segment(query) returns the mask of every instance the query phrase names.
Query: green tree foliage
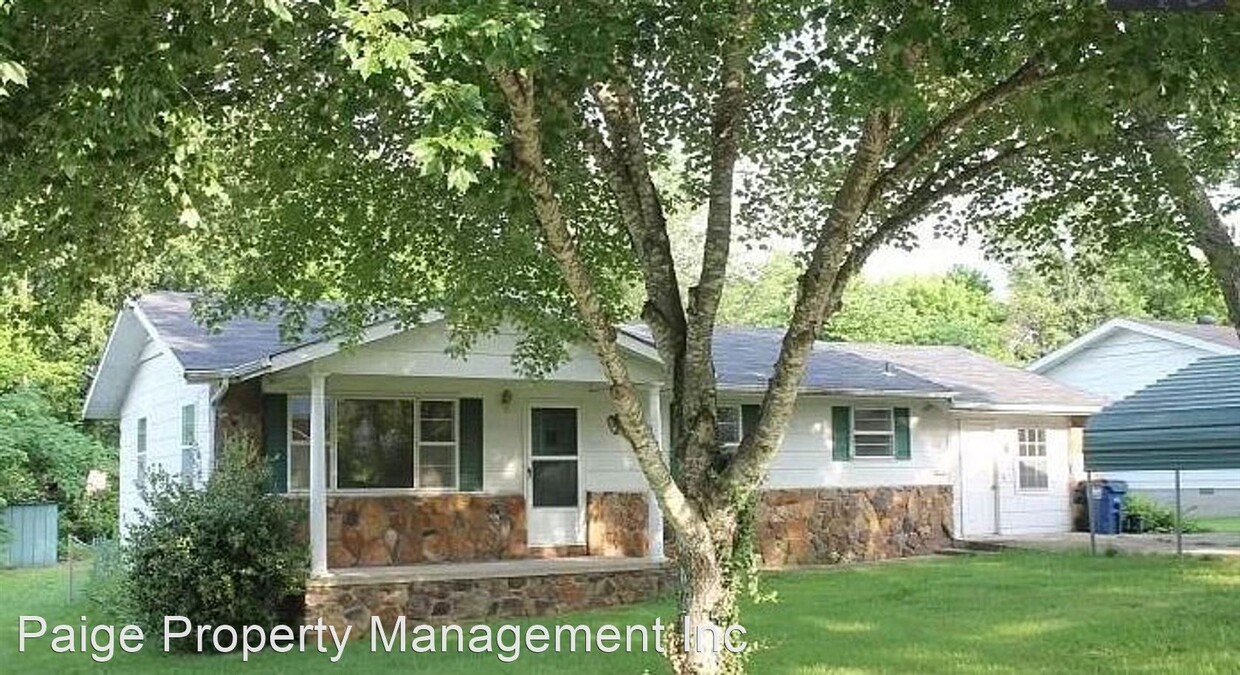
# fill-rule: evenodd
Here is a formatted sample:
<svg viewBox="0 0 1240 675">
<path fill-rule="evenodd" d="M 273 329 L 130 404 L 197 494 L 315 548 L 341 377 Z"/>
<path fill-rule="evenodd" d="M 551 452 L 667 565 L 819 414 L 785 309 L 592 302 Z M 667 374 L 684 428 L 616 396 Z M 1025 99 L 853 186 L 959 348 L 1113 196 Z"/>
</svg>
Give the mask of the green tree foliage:
<svg viewBox="0 0 1240 675">
<path fill-rule="evenodd" d="M 845 292 L 842 306 L 827 325 L 824 332 L 827 339 L 863 342 L 882 342 L 908 344 L 937 344 L 962 346 L 1003 360 L 1010 360 L 1006 340 L 1007 309 L 993 295 L 989 282 L 978 272 L 958 268 L 943 276 L 910 277 L 884 282 L 855 281 Z"/>
<path fill-rule="evenodd" d="M 114 533 L 116 525 L 115 484 L 104 491 L 89 495 L 86 491 L 88 474 L 92 470 L 105 471 L 115 483 L 116 457 L 114 452 L 74 426 L 59 419 L 52 405 L 40 391 L 30 386 L 20 386 L 0 393 L 0 504 L 30 502 L 57 502 L 61 507 L 61 535 L 71 534 L 86 540 Z"/>
<path fill-rule="evenodd" d="M 1218 289 L 1203 264 L 1167 259 L 1166 255 L 1139 248 L 1129 248 L 1101 260 L 1063 257 L 1042 258 L 1036 267 L 1029 261 L 1017 263 L 1012 271 L 1009 310 L 1010 351 L 1014 359 L 1023 362 L 1035 360 L 1111 318 L 1122 317 L 1143 317 L 1192 323 L 1203 317 L 1224 318 L 1227 310 Z"/>
</svg>

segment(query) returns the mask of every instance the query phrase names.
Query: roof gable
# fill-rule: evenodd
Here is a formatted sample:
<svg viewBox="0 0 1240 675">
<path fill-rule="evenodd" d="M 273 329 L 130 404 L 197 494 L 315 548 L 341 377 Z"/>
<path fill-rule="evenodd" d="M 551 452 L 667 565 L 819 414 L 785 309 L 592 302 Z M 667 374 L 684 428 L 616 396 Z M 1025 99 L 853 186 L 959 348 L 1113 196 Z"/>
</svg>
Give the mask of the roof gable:
<svg viewBox="0 0 1240 675">
<path fill-rule="evenodd" d="M 1105 340 L 1120 331 L 1130 331 L 1176 344 L 1201 350 L 1210 354 L 1227 354 L 1240 353 L 1240 341 L 1234 329 L 1228 326 L 1177 323 L 1147 319 L 1135 319 L 1117 318 L 1108 321 L 1029 365 L 1027 369 L 1036 373 L 1046 373 L 1057 365 L 1080 355 L 1088 348 Z"/>
</svg>

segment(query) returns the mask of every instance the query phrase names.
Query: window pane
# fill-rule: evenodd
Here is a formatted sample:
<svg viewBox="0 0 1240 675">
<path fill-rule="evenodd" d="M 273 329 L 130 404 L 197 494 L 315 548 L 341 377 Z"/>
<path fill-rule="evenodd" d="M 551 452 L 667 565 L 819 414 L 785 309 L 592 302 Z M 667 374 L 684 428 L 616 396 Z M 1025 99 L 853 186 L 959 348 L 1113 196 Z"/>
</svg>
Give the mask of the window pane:
<svg viewBox="0 0 1240 675">
<path fill-rule="evenodd" d="M 413 487 L 412 420 L 413 416 L 412 403 L 405 401 L 375 400 L 341 400 L 338 405 L 338 437 L 337 441 L 338 483 L 339 488 Z"/>
<path fill-rule="evenodd" d="M 740 409 L 735 406 L 719 406 L 717 410 L 717 442 L 722 445 L 734 445 L 739 443 L 742 435 L 741 428 L 741 418 Z"/>
<path fill-rule="evenodd" d="M 183 406 L 182 410 L 181 425 L 181 446 L 192 446 L 196 444 L 195 436 L 196 416 L 195 406 L 191 404 Z"/>
<path fill-rule="evenodd" d="M 540 460 L 533 462 L 533 479 L 534 507 L 574 507 L 578 505 L 577 460 Z"/>
<path fill-rule="evenodd" d="M 537 456 L 576 456 L 578 451 L 577 426 L 576 410 L 560 408 L 533 408 L 532 413 L 532 455 Z"/>
<path fill-rule="evenodd" d="M 455 404 L 451 401 L 422 401 L 420 404 L 420 414 L 422 419 L 429 419 L 452 420 L 455 416 Z"/>
<path fill-rule="evenodd" d="M 289 445 L 288 466 L 288 489 L 309 489 L 309 443 L 294 443 Z"/>
<path fill-rule="evenodd" d="M 892 410 L 888 409 L 855 409 L 854 414 L 854 430 L 860 432 L 891 432 L 893 428 Z"/>
<path fill-rule="evenodd" d="M 141 418 L 137 421 L 136 444 L 136 452 L 139 454 L 145 454 L 147 451 L 147 418 Z"/>
<path fill-rule="evenodd" d="M 183 485 L 192 485 L 197 477 L 197 449 L 192 447 L 183 447 L 182 451 L 180 476 Z"/>
<path fill-rule="evenodd" d="M 448 488 L 455 487 L 456 451 L 456 446 L 423 445 L 420 449 L 419 466 L 419 487 L 426 488 Z"/>
<path fill-rule="evenodd" d="M 434 442 L 454 442 L 456 423 L 452 420 L 447 420 L 429 419 L 423 418 L 420 423 L 421 436 L 420 440 Z"/>
<path fill-rule="evenodd" d="M 893 455 L 893 446 L 891 436 L 857 436 L 854 438 L 855 448 L 854 452 L 856 457 L 885 457 Z"/>
<path fill-rule="evenodd" d="M 1022 489 L 1044 489 L 1048 487 L 1049 483 L 1046 469 L 1045 460 L 1022 460 L 1019 464 L 1019 484 Z"/>
</svg>

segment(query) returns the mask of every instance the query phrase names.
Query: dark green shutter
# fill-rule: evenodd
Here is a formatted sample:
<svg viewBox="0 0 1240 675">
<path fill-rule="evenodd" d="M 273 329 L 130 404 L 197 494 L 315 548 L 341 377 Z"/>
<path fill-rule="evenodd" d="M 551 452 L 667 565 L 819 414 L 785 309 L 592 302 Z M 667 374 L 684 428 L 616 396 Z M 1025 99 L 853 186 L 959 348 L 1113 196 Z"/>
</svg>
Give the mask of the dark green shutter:
<svg viewBox="0 0 1240 675">
<path fill-rule="evenodd" d="M 483 400 L 475 398 L 466 398 L 459 401 L 460 442 L 459 447 L 459 490 L 464 491 L 482 491 L 483 484 Z"/>
<path fill-rule="evenodd" d="M 911 456 L 910 419 L 910 412 L 908 408 L 902 408 L 898 407 L 893 409 L 895 432 L 894 441 L 895 445 L 894 450 L 894 455 L 897 460 L 909 460 Z"/>
<path fill-rule="evenodd" d="M 832 457 L 834 461 L 848 461 L 851 457 L 852 423 L 851 407 L 846 406 L 832 406 L 833 427 L 832 442 L 833 446 Z"/>
<path fill-rule="evenodd" d="M 282 493 L 287 491 L 287 440 L 288 432 L 287 419 L 288 409 L 287 396 L 283 394 L 263 394 L 262 401 L 263 448 L 268 467 L 271 473 L 269 479 L 270 488 L 273 492 Z"/>
<path fill-rule="evenodd" d="M 754 404 L 746 404 L 741 406 L 741 433 L 742 439 L 756 428 L 760 416 L 761 406 Z"/>
</svg>

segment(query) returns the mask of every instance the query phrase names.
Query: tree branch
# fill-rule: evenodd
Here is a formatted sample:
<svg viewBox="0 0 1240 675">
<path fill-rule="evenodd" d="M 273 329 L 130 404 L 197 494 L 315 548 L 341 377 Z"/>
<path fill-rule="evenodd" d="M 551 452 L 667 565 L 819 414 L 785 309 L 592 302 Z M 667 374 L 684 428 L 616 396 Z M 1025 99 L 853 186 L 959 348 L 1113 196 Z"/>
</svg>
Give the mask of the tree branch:
<svg viewBox="0 0 1240 675">
<path fill-rule="evenodd" d="M 895 237 L 924 213 L 925 209 L 943 199 L 960 193 L 961 189 L 972 180 L 992 173 L 1014 159 L 1026 155 L 1034 143 L 1014 143 L 996 153 L 993 157 L 970 165 L 944 179 L 944 172 L 938 171 L 927 177 L 899 203 L 895 207 L 890 215 L 877 225 L 871 233 L 849 251 L 833 283 L 832 297 L 827 307 L 833 307 L 837 305 L 848 282 L 862 267 L 868 258 L 880 247 Z"/>
<path fill-rule="evenodd" d="M 1027 60 L 1015 71 L 1002 81 L 979 93 L 955 108 L 923 134 L 911 147 L 898 158 L 892 166 L 882 172 L 872 186 L 868 201 L 873 202 L 880 198 L 882 194 L 907 177 L 922 161 L 933 153 L 944 141 L 988 110 L 1031 88 L 1047 78 L 1049 71 L 1042 65 L 1039 55 Z"/>
<path fill-rule="evenodd" d="M 594 283 L 569 229 L 543 157 L 542 139 L 534 104 L 534 87 L 531 75 L 511 70 L 500 70 L 493 75 L 506 100 L 511 119 L 511 133 L 517 171 L 524 181 L 533 204 L 535 214 L 550 252 L 561 270 L 610 385 L 610 393 L 616 419 L 665 515 L 678 533 L 709 538 L 705 522 L 697 508 L 685 496 L 673 479 L 658 442 L 644 418 L 642 402 L 617 344 L 615 328 L 596 291 Z"/>
<path fill-rule="evenodd" d="M 646 156 L 640 117 L 631 84 L 625 78 L 593 86 L 592 95 L 601 113 L 611 141 L 610 147 L 596 128 L 586 124 L 588 143 L 607 175 L 618 200 L 624 195 L 622 207 L 630 211 L 626 216 L 631 238 L 639 254 L 648 301 L 643 309 L 643 316 L 654 333 L 656 344 L 669 367 L 681 361 L 686 322 L 663 206 L 651 176 Z"/>
<path fill-rule="evenodd" d="M 733 219 L 733 200 L 735 164 L 738 158 L 740 137 L 746 116 L 745 85 L 749 69 L 749 44 L 753 21 L 753 9 L 748 0 L 737 0 L 732 27 L 723 45 L 720 88 L 713 105 L 706 229 L 702 255 L 702 265 L 697 285 L 690 289 L 684 377 L 686 395 L 695 397 L 684 402 L 682 425 L 689 437 L 682 453 L 681 471 L 689 486 L 699 486 L 709 474 L 716 453 L 715 380 L 713 357 L 713 337 L 717 312 L 727 271 Z"/>
<path fill-rule="evenodd" d="M 1149 150 L 1156 167 L 1167 182 L 1167 189 L 1185 221 L 1195 246 L 1202 251 L 1224 298 L 1229 314 L 1229 321 L 1240 336 L 1240 249 L 1234 241 L 1230 230 L 1210 201 L 1209 197 L 1179 149 L 1178 139 L 1164 120 L 1146 119 L 1139 130 L 1143 141 Z"/>
<path fill-rule="evenodd" d="M 811 259 L 801 280 L 797 302 L 765 395 L 756 429 L 744 438 L 733 459 L 723 472 L 724 494 L 742 501 L 755 490 L 766 473 L 772 458 L 782 442 L 783 432 L 791 415 L 809 355 L 822 323 L 832 287 L 857 223 L 864 213 L 892 130 L 892 113 L 875 109 L 867 115 L 857 147 L 843 182 L 836 192 L 830 213 L 820 229 Z"/>
</svg>

